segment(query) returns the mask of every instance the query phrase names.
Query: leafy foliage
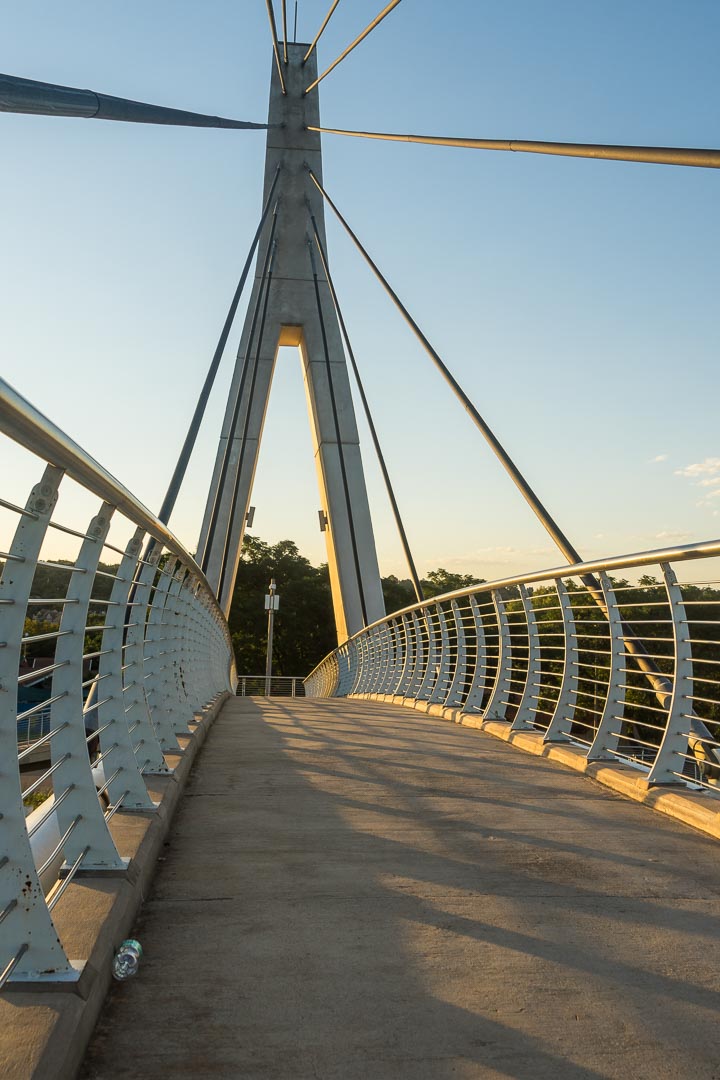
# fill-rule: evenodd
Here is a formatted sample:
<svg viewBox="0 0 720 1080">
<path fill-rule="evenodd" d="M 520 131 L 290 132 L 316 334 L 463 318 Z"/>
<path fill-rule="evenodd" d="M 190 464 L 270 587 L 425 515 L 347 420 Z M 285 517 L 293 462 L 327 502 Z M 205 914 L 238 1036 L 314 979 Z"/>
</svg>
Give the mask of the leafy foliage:
<svg viewBox="0 0 720 1080">
<path fill-rule="evenodd" d="M 254 536 L 245 535 L 229 620 L 238 669 L 242 674 L 263 674 L 265 667 L 267 628 L 267 614 L 264 609 L 264 599 L 271 578 L 275 579 L 281 606 L 274 621 L 274 675 L 306 675 L 337 644 L 327 564 L 314 568 L 306 557 L 301 556 L 294 542 L 285 539 L 272 546 Z"/>
</svg>

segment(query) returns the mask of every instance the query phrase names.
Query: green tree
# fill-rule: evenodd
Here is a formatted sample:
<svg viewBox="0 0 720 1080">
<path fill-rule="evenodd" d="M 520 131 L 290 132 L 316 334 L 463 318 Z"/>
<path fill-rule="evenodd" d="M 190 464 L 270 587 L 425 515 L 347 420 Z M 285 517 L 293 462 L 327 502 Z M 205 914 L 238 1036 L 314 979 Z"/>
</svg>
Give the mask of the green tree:
<svg viewBox="0 0 720 1080">
<path fill-rule="evenodd" d="M 386 613 L 392 613 L 416 603 L 417 599 L 412 583 L 410 579 L 399 579 L 394 575 L 390 575 L 381 579 Z"/>
<path fill-rule="evenodd" d="M 443 568 L 439 568 L 428 572 L 427 577 L 421 582 L 426 599 L 449 592 L 466 588 L 483 583 L 485 579 L 481 579 L 469 574 L 459 574 L 451 572 Z"/>
<path fill-rule="evenodd" d="M 274 675 L 305 676 L 329 652 L 336 647 L 337 641 L 327 565 L 313 567 L 307 558 L 299 554 L 296 544 L 288 539 L 271 545 L 254 536 L 246 535 L 240 560 L 229 619 L 238 669 L 241 674 L 262 674 L 265 668 L 267 617 L 264 607 L 264 599 L 271 578 L 275 579 L 280 600 L 280 608 L 274 623 Z"/>
</svg>

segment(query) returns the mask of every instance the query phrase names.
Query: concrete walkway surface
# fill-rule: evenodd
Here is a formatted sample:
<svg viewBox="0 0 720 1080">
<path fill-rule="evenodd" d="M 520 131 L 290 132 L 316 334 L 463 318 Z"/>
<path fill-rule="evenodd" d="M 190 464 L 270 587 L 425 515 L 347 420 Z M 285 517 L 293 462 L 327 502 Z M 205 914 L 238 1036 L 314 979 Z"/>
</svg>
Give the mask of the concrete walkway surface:
<svg viewBox="0 0 720 1080">
<path fill-rule="evenodd" d="M 113 989 L 80 1074 L 87 1080 L 226 1077 L 268 1080 L 443 1080 L 450 1078 L 592 1080 L 720 1079 L 720 871 L 717 842 L 611 793 L 591 780 L 477 732 L 395 706 L 353 700 L 244 699 L 229 701 L 207 736 L 135 932 L 146 950 L 139 976 Z"/>
</svg>

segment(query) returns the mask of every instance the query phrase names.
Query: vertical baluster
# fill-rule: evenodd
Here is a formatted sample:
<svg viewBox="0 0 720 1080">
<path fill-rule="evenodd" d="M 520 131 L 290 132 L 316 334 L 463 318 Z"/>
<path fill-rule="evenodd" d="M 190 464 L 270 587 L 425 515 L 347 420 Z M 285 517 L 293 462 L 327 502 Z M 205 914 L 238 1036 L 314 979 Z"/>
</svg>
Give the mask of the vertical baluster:
<svg viewBox="0 0 720 1080">
<path fill-rule="evenodd" d="M 424 635 L 427 630 L 427 621 L 424 615 L 424 609 L 415 609 L 412 613 L 413 626 L 415 642 L 415 657 L 411 680 L 407 693 L 407 698 L 415 700 L 419 697 L 419 690 L 423 680 L 425 668 L 425 658 L 426 652 Z"/>
<path fill-rule="evenodd" d="M 618 737 L 621 732 L 625 705 L 625 696 L 622 688 L 623 674 L 621 670 L 625 661 L 625 650 L 623 636 L 623 623 L 609 577 L 603 572 L 598 575 L 604 596 L 610 640 L 610 669 L 606 695 L 602 714 L 595 737 L 587 754 L 588 760 L 599 760 L 605 758 L 614 758 L 613 751 L 617 751 Z"/>
<path fill-rule="evenodd" d="M 511 640 L 506 610 L 505 603 L 498 590 L 493 590 L 491 594 L 496 615 L 498 630 L 498 650 L 497 667 L 494 682 L 483 718 L 487 720 L 501 720 L 505 718 L 508 698 L 511 689 L 512 655 Z"/>
<path fill-rule="evenodd" d="M 83 708 L 83 656 L 90 597 L 97 568 L 114 511 L 113 507 L 105 502 L 90 524 L 75 564 L 77 572 L 71 575 L 61 619 L 55 661 L 58 666 L 53 673 L 51 697 L 58 698 L 51 706 L 50 730 L 57 733 L 50 743 L 57 819 L 61 835 L 65 836 L 64 853 L 67 864 L 71 866 L 82 856 L 81 870 L 95 872 L 125 870 L 129 861 L 120 857 L 106 823 L 91 769 L 86 738 Z M 111 756 L 103 762 L 104 769 L 112 771 L 113 763 Z M 59 796 L 68 789 L 70 793 L 60 801 Z"/>
<path fill-rule="evenodd" d="M 40 482 L 33 488 L 17 526 L 0 582 L 0 599 L 11 603 L 1 605 L 0 697 L 0 973 L 6 972 L 10 982 L 26 980 L 44 971 L 48 978 L 75 979 L 79 975 L 66 957 L 49 913 L 37 873 L 26 826 L 17 758 L 17 686 L 27 605 L 40 551 L 57 499 L 62 470 L 48 465 Z"/>
<path fill-rule="evenodd" d="M 156 581 L 150 607 L 150 614 L 146 627 L 144 657 L 145 675 L 145 691 L 151 718 L 163 753 L 177 753 L 182 752 L 174 730 L 174 719 L 163 710 L 161 697 L 166 664 L 167 647 L 169 636 L 165 621 L 169 590 L 173 582 L 173 572 L 176 561 L 174 557 L 169 557 L 166 565 L 159 570 L 160 578 Z"/>
<path fill-rule="evenodd" d="M 551 742 L 568 741 L 570 728 L 574 719 L 579 685 L 578 676 L 578 666 L 577 637 L 575 619 L 567 588 L 562 580 L 558 578 L 555 582 L 556 591 L 563 621 L 564 645 L 563 668 L 560 687 L 556 704 L 544 737 L 544 741 Z"/>
<path fill-rule="evenodd" d="M 108 763 L 104 767 L 109 801 L 115 806 L 121 798 L 124 810 L 153 810 L 157 805 L 150 799 L 145 782 L 139 771 L 135 750 L 131 738 L 124 706 L 122 680 L 124 625 L 126 611 L 134 611 L 129 605 L 133 582 L 142 548 L 143 530 L 138 529 L 128 543 L 112 587 L 105 630 L 103 631 L 99 672 L 100 680 L 97 692 L 101 702 L 98 707 L 99 744 L 102 755 L 108 757 Z"/>
<path fill-rule="evenodd" d="M 437 603 L 436 609 L 438 628 L 439 653 L 437 663 L 437 676 L 428 699 L 433 703 L 439 703 L 444 702 L 449 688 L 450 680 L 450 672 L 453 661 L 451 653 L 450 639 L 446 616 L 441 603 Z"/>
<path fill-rule="evenodd" d="M 398 661 L 398 641 L 396 633 L 395 620 L 390 617 L 385 624 L 387 631 L 386 654 L 386 663 L 385 672 L 381 682 L 380 693 L 384 695 L 388 694 L 395 680 L 395 672 Z"/>
<path fill-rule="evenodd" d="M 123 675 L 124 686 L 123 701 L 131 737 L 139 765 L 145 776 L 166 775 L 174 771 L 167 766 L 150 713 L 145 690 L 145 664 L 144 647 L 147 617 L 152 595 L 152 587 L 162 550 L 161 544 L 155 543 L 150 547 L 141 563 L 132 593 L 134 606 L 128 609 L 124 654 L 125 669 Z"/>
<path fill-rule="evenodd" d="M 452 679 L 444 702 L 447 707 L 451 707 L 461 705 L 463 698 L 463 689 L 465 685 L 467 674 L 467 662 L 466 639 L 462 610 L 456 600 L 451 600 L 451 606 L 454 622 L 456 642 L 456 649 Z"/>
<path fill-rule="evenodd" d="M 688 692 L 692 685 L 693 668 L 691 644 L 689 640 L 689 627 L 683 596 L 674 571 L 669 564 L 661 564 L 671 613 L 674 650 L 674 675 L 671 695 L 667 703 L 668 713 L 666 728 L 648 779 L 649 784 L 676 784 L 683 781 L 684 766 L 689 744 L 689 723 L 688 716 L 692 711 Z"/>
<path fill-rule="evenodd" d="M 531 596 L 526 586 L 521 584 L 519 588 L 521 601 L 526 623 L 528 639 L 528 658 L 526 678 L 517 712 L 511 726 L 512 730 L 534 729 L 535 712 L 531 703 L 538 698 L 538 688 L 541 677 L 541 649 L 536 616 Z"/>
<path fill-rule="evenodd" d="M 481 712 L 486 690 L 487 668 L 487 647 L 482 613 L 475 596 L 470 596 L 470 604 L 476 641 L 476 652 L 474 669 L 470 688 L 463 707 L 464 712 Z"/>
<path fill-rule="evenodd" d="M 395 696 L 405 697 L 411 680 L 414 664 L 414 634 L 411 630 L 411 623 L 406 614 L 402 614 L 401 619 L 403 630 L 403 661 L 398 680 L 393 692 Z"/>
</svg>

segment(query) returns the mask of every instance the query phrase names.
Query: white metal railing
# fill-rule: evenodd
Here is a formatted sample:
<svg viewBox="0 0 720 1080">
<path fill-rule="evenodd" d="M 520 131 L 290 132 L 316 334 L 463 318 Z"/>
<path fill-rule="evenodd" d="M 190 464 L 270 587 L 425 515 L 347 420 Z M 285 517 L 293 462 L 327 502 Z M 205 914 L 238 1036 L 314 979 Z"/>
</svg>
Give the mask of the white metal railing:
<svg viewBox="0 0 720 1080">
<path fill-rule="evenodd" d="M 0 585 L 0 988 L 9 980 L 73 980 L 78 976 L 53 925 L 52 910 L 78 871 L 123 873 L 128 865 L 118 852 L 107 823 L 116 811 L 155 811 L 144 778 L 170 772 L 164 754 L 181 749 L 178 739 L 207 705 L 236 687 L 232 643 L 225 619 L 198 565 L 171 532 L 107 471 L 0 379 L 0 430 L 8 438 L 1 444 L 8 461 L 20 446 L 37 479 L 28 498 L 0 498 L 3 573 Z M 48 678 L 46 698 L 18 711 L 18 689 L 44 675 Z M 52 598 L 34 594 L 36 576 L 49 570 L 66 582 Z M 44 745 L 51 765 L 22 790 L 26 767 Z M 27 633 L 28 618 L 39 605 L 58 611 L 57 622 Z M 68 522 L 62 510 L 66 491 L 71 510 L 80 495 L 91 508 L 88 515 Z M 40 649 L 45 659 L 28 674 L 19 674 L 24 652 Z M 50 796 L 26 818 L 25 798 L 44 791 Z M 73 558 L 58 563 L 55 553 L 58 543 L 74 543 Z M 12 468 L 3 472 L 6 494 L 14 479 Z M 32 740 L 18 752 L 18 738 Z"/>
<path fill-rule="evenodd" d="M 247 675 L 239 674 L 237 678 L 237 696 L 286 696 L 293 697 L 306 695 L 302 676 L 283 676 Z"/>
<path fill-rule="evenodd" d="M 363 630 L 324 659 L 304 682 L 308 697 L 363 695 L 477 713 L 484 721 L 503 721 L 513 730 L 537 731 L 549 742 L 566 742 L 585 748 L 589 760 L 606 759 L 629 764 L 646 774 L 649 784 L 688 784 L 714 795 L 720 770 L 720 581 L 679 582 L 675 570 L 720 555 L 720 540 L 564 567 L 493 582 L 441 596 L 395 613 Z M 636 584 L 609 575 L 644 570 Z"/>
</svg>

